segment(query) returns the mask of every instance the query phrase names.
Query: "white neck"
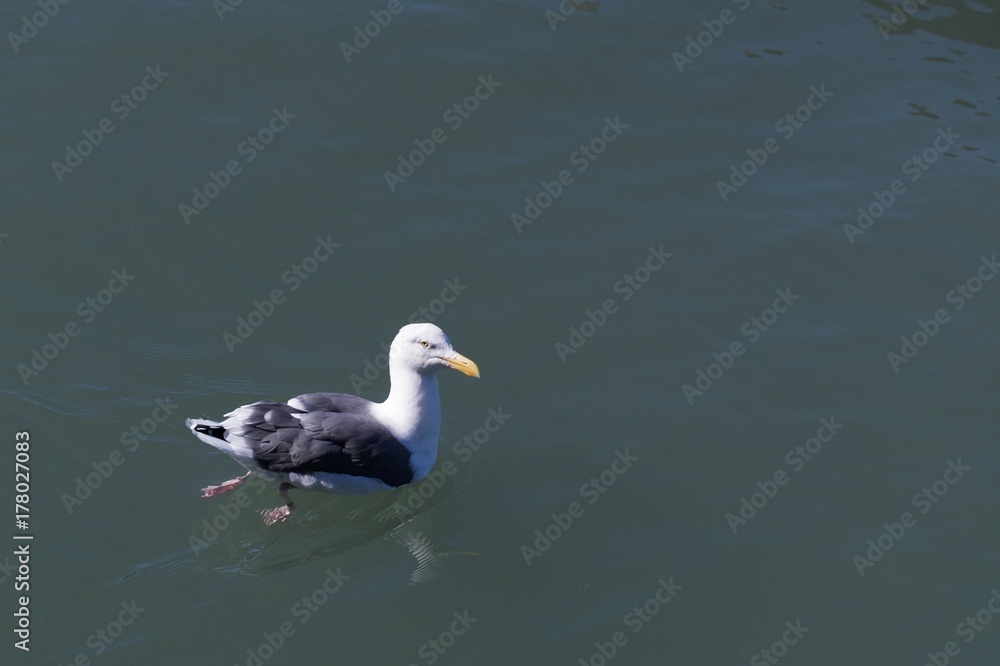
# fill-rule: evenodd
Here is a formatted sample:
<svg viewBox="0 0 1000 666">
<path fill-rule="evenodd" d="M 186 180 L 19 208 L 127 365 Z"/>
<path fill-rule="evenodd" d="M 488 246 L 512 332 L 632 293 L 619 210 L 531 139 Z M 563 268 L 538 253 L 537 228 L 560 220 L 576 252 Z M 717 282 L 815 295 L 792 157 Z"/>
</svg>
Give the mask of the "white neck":
<svg viewBox="0 0 1000 666">
<path fill-rule="evenodd" d="M 390 359 L 390 378 L 391 386 L 389 395 L 385 401 L 374 406 L 379 419 L 389 428 L 393 435 L 402 441 L 415 453 L 419 452 L 436 456 L 441 417 L 441 408 L 439 391 L 436 377 L 433 373 L 421 374 L 408 367 L 395 363 Z"/>
</svg>

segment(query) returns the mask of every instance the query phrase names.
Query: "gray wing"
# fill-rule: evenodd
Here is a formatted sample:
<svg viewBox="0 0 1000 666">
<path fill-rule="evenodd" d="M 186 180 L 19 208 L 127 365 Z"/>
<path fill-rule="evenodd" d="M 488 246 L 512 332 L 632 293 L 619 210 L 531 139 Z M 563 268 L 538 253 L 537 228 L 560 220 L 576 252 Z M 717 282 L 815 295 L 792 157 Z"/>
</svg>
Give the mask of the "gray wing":
<svg viewBox="0 0 1000 666">
<path fill-rule="evenodd" d="M 288 401 L 289 406 L 305 412 L 318 411 L 345 413 L 367 413 L 372 402 L 365 399 L 349 394 L 329 392 L 318 392 L 300 395 Z"/>
<path fill-rule="evenodd" d="M 288 404 L 271 401 L 262 401 L 233 410 L 220 425 L 229 433 L 250 441 L 254 461 L 263 469 L 279 473 L 307 473 L 324 472 L 376 478 L 393 487 L 408 484 L 412 479 L 409 450 L 368 413 L 369 402 L 355 396 L 333 393 L 312 393 L 293 398 Z"/>
</svg>

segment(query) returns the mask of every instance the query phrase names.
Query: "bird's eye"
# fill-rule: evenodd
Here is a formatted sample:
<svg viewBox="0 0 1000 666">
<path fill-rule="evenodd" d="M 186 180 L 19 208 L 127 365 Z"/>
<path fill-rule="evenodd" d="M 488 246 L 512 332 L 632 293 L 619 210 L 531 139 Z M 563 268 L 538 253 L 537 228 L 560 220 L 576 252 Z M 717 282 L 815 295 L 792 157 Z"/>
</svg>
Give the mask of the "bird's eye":
<svg viewBox="0 0 1000 666">
<path fill-rule="evenodd" d="M 427 348 L 430 346 L 428 342 L 425 340 L 421 340 L 420 343 L 421 346 L 425 348 Z"/>
</svg>

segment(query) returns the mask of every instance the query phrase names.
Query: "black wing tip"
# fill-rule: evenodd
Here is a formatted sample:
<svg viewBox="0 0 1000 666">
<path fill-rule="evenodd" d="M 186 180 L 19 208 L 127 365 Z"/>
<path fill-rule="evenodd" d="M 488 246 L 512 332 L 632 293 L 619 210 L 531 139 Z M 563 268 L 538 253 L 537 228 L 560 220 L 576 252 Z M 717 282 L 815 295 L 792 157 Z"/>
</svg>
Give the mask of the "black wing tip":
<svg viewBox="0 0 1000 666">
<path fill-rule="evenodd" d="M 201 424 L 194 427 L 194 431 L 200 433 L 219 439 L 225 439 L 224 437 L 226 430 L 221 426 L 212 426 Z"/>
</svg>

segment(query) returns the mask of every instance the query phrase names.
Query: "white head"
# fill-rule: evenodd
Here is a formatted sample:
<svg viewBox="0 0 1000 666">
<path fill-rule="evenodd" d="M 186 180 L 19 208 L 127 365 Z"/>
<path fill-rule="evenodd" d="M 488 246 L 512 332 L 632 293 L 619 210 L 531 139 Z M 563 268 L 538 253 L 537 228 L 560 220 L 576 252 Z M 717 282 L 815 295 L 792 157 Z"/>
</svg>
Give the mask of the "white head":
<svg viewBox="0 0 1000 666">
<path fill-rule="evenodd" d="M 434 373 L 441 368 L 450 367 L 470 376 L 479 378 L 480 374 L 478 366 L 471 360 L 456 351 L 448 338 L 440 328 L 430 323 L 418 323 L 407 325 L 400 329 L 390 346 L 390 365 L 407 368 L 421 374 Z"/>
</svg>

